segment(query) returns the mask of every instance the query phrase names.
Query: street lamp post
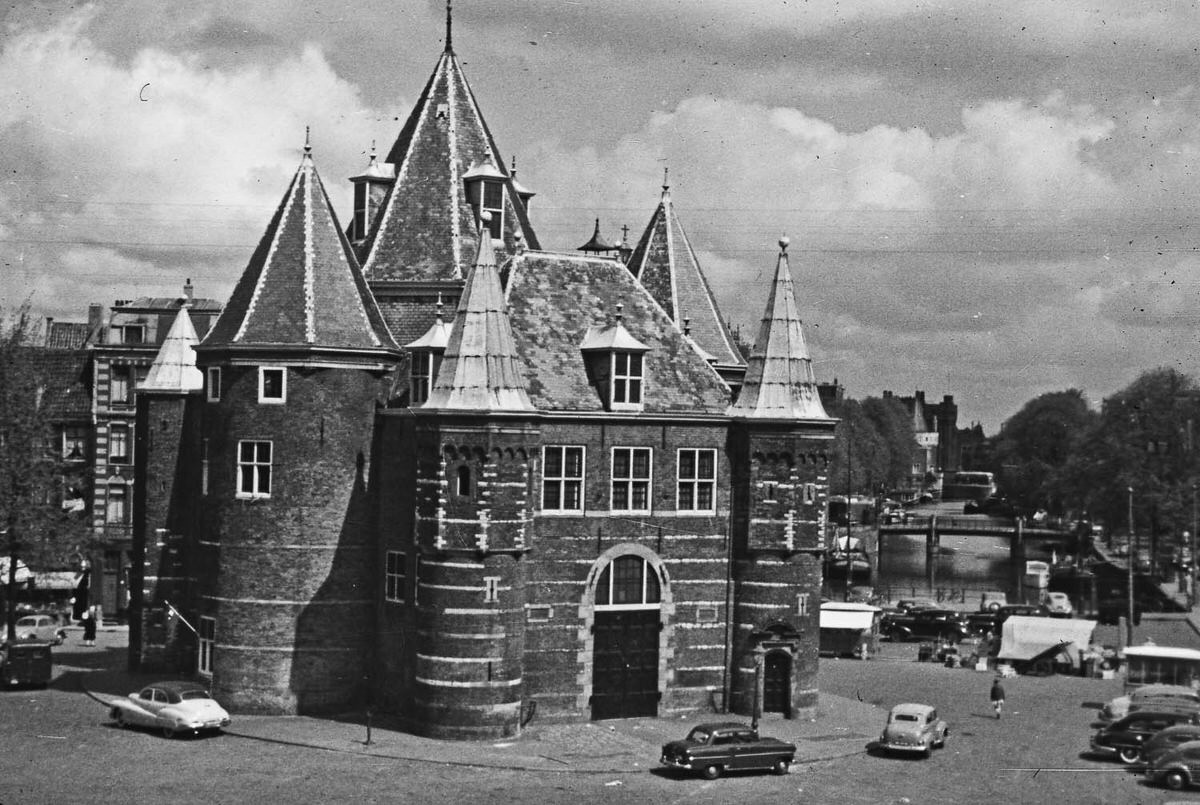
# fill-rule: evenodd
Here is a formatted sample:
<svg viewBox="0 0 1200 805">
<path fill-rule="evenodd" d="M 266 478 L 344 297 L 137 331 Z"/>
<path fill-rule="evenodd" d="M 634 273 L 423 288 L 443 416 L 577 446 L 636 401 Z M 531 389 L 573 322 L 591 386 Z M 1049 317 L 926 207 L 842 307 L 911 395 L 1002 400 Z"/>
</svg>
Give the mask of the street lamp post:
<svg viewBox="0 0 1200 805">
<path fill-rule="evenodd" d="M 1189 597 L 1190 608 L 1194 609 L 1197 604 L 1196 584 L 1197 578 L 1197 529 L 1198 525 L 1197 518 L 1197 483 L 1192 483 L 1192 526 L 1190 538 L 1189 574 L 1190 572 Z"/>
<path fill-rule="evenodd" d="M 1133 644 L 1133 630 L 1135 609 L 1134 598 L 1134 575 L 1135 551 L 1133 505 L 1133 488 L 1131 485 L 1128 489 L 1128 517 L 1129 543 L 1127 555 L 1127 612 L 1126 635 L 1126 646 Z"/>
</svg>

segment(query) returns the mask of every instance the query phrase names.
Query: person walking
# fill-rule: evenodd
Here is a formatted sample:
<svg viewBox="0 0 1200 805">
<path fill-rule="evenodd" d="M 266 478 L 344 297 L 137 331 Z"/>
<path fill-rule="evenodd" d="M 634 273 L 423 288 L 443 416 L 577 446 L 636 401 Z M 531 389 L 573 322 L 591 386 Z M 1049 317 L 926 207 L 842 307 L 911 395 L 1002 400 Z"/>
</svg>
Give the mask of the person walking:
<svg viewBox="0 0 1200 805">
<path fill-rule="evenodd" d="M 95 644 L 97 626 L 96 621 L 95 613 L 93 608 L 88 608 L 83 614 L 82 623 L 83 621 L 83 646 L 94 646 Z"/>
<path fill-rule="evenodd" d="M 1000 677 L 996 677 L 991 688 L 990 695 L 990 699 L 995 712 L 995 717 L 1000 720 L 1002 710 L 1005 700 L 1005 691 L 1000 681 Z"/>
</svg>

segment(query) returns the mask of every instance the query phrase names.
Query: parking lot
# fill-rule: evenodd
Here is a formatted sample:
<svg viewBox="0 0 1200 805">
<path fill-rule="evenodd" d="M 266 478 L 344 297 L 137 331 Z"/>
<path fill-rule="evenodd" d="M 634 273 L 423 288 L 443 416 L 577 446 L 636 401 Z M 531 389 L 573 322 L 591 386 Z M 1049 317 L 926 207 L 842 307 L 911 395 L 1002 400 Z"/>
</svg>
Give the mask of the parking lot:
<svg viewBox="0 0 1200 805">
<path fill-rule="evenodd" d="M 102 632 L 96 648 L 81 647 L 74 633 L 56 654 L 56 679 L 47 690 L 0 691 L 1 803 L 190 802 L 546 802 L 680 802 L 1017 803 L 1074 802 L 1119 803 L 1200 800 L 1200 791 L 1178 794 L 1149 787 L 1119 764 L 1087 758 L 1089 725 L 1099 705 L 1121 692 L 1121 681 L 1064 677 L 1006 679 L 1009 703 L 1003 719 L 995 720 L 987 700 L 992 674 L 915 661 L 918 643 L 886 644 L 877 660 L 822 659 L 820 685 L 825 696 L 818 718 L 806 732 L 806 761 L 783 777 L 757 774 L 731 775 L 710 782 L 657 769 L 657 741 L 706 718 L 593 723 L 551 728 L 535 723 L 510 749 L 540 761 L 536 769 L 483 766 L 480 760 L 495 757 L 510 744 L 443 743 L 419 757 L 409 750 L 414 738 L 376 727 L 372 747 L 364 747 L 365 727 L 352 719 L 325 721 L 301 718 L 239 717 L 228 735 L 192 740 L 167 740 L 155 732 L 118 730 L 109 721 L 106 708 L 83 691 L 104 695 L 132 690 L 140 681 L 124 672 L 124 634 Z M 928 760 L 880 755 L 868 750 L 890 706 L 903 700 L 935 704 L 952 729 L 946 747 Z M 869 705 L 878 706 L 878 722 L 847 734 L 838 702 L 852 703 L 856 714 Z M 565 743 L 575 752 L 590 752 L 595 764 L 573 762 Z M 784 724 L 767 720 L 764 734 Z"/>
</svg>

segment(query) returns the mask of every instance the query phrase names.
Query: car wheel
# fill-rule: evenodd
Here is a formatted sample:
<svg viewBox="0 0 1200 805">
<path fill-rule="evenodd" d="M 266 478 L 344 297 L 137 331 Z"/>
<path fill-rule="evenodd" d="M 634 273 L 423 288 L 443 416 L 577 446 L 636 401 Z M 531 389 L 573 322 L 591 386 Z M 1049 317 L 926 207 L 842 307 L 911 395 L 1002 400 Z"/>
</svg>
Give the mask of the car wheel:
<svg viewBox="0 0 1200 805">
<path fill-rule="evenodd" d="M 702 776 L 708 780 L 713 780 L 718 778 L 721 773 L 721 767 L 717 765 L 708 765 L 702 771 Z"/>
<path fill-rule="evenodd" d="M 1184 789 L 1187 784 L 1187 780 L 1184 774 L 1178 771 L 1172 771 L 1164 776 L 1164 783 L 1166 787 L 1172 790 L 1177 791 Z"/>
<path fill-rule="evenodd" d="M 1134 747 L 1124 747 L 1119 750 L 1118 755 L 1121 761 L 1127 764 L 1133 764 L 1138 762 L 1141 756 L 1141 752 L 1140 748 Z"/>
<path fill-rule="evenodd" d="M 935 748 L 941 749 L 945 747 L 946 739 L 948 735 L 948 729 L 941 733 L 940 739 L 934 744 Z"/>
<path fill-rule="evenodd" d="M 125 719 L 123 712 L 118 708 L 114 707 L 110 713 L 111 718 L 115 721 L 118 727 L 124 729 L 128 727 L 128 723 Z"/>
<path fill-rule="evenodd" d="M 772 768 L 773 773 L 777 775 L 784 775 L 788 773 L 790 762 L 784 758 L 778 758 L 775 762 Z"/>
</svg>

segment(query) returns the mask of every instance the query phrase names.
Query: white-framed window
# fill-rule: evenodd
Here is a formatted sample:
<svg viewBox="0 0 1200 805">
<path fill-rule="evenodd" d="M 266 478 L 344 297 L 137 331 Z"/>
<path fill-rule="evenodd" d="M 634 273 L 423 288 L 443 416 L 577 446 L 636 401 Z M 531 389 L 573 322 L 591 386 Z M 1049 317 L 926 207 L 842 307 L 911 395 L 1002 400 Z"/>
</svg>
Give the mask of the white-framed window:
<svg viewBox="0 0 1200 805">
<path fill-rule="evenodd" d="M 207 377 L 206 390 L 207 400 L 211 402 L 216 402 L 220 400 L 222 391 L 221 386 L 221 369 L 218 367 L 211 367 L 207 369 Z"/>
<path fill-rule="evenodd" d="M 614 351 L 612 355 L 611 374 L 611 403 L 614 408 L 642 408 L 642 401 L 644 356 L 638 352 Z"/>
<path fill-rule="evenodd" d="M 650 493 L 652 477 L 652 449 L 637 447 L 614 447 L 612 451 L 611 464 L 611 510 L 650 513 Z"/>
<path fill-rule="evenodd" d="M 88 428 L 79 426 L 69 426 L 64 429 L 63 436 L 63 449 L 62 454 L 65 461 L 84 461 L 87 457 Z"/>
<path fill-rule="evenodd" d="M 807 505 L 814 505 L 817 501 L 817 489 L 816 484 L 810 483 L 804 483 L 802 487 L 803 503 Z"/>
<path fill-rule="evenodd" d="M 797 615 L 802 617 L 808 615 L 809 607 L 809 596 L 806 594 L 799 594 L 797 597 Z"/>
<path fill-rule="evenodd" d="M 112 424 L 109 429 L 108 452 L 108 462 L 114 464 L 128 464 L 131 458 L 130 447 L 130 431 L 128 426 L 123 424 Z"/>
<path fill-rule="evenodd" d="M 132 367 L 128 365 L 115 365 L 110 368 L 110 402 L 114 404 L 127 404 L 131 401 L 132 381 L 133 376 Z"/>
<path fill-rule="evenodd" d="M 404 603 L 406 599 L 406 593 L 405 589 L 406 577 L 407 556 L 402 552 L 396 551 L 387 551 L 385 571 L 385 600 L 391 602 Z"/>
<path fill-rule="evenodd" d="M 496 603 L 498 600 L 499 584 L 501 577 L 490 576 L 483 579 L 485 584 L 484 591 L 484 603 Z"/>
<path fill-rule="evenodd" d="M 286 402 L 286 370 L 282 367 L 270 367 L 264 366 L 259 368 L 259 389 L 258 402 L 265 404 L 280 404 Z"/>
<path fill-rule="evenodd" d="M 238 442 L 237 480 L 238 484 L 236 496 L 240 498 L 269 498 L 271 494 L 272 468 L 272 441 L 263 441 L 243 440 Z"/>
<path fill-rule="evenodd" d="M 490 220 L 486 223 L 492 240 L 500 240 L 503 236 L 503 227 L 505 188 L 504 184 L 498 181 L 483 181 L 482 188 L 481 218 L 483 212 L 490 213 Z"/>
<path fill-rule="evenodd" d="M 716 460 L 716 451 L 712 449 L 680 449 L 678 453 L 677 500 L 678 511 L 715 512 Z"/>
<path fill-rule="evenodd" d="M 130 523 L 129 491 L 125 485 L 110 485 L 107 490 L 105 523 L 116 525 L 126 525 Z"/>
<path fill-rule="evenodd" d="M 117 329 L 119 337 L 119 343 L 124 344 L 141 344 L 145 342 L 145 325 L 141 324 L 129 324 L 125 325 L 117 325 Z"/>
<path fill-rule="evenodd" d="M 215 617 L 201 616 L 198 622 L 198 640 L 197 669 L 200 674 L 212 676 L 213 671 L 213 658 L 215 646 Z"/>
<path fill-rule="evenodd" d="M 410 398 L 413 405 L 424 403 L 428 399 L 430 391 L 441 361 L 441 355 L 431 351 L 420 350 L 412 352 L 410 364 Z"/>
<path fill-rule="evenodd" d="M 661 600 L 661 586 L 657 572 L 644 557 L 633 555 L 626 555 L 615 558 L 601 573 L 595 591 L 595 609 L 642 609 L 659 607 Z"/>
<path fill-rule="evenodd" d="M 543 451 L 543 483 L 542 510 L 548 512 L 583 512 L 584 459 L 584 446 L 544 446 Z"/>
</svg>

